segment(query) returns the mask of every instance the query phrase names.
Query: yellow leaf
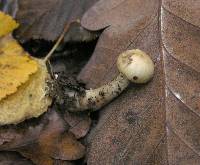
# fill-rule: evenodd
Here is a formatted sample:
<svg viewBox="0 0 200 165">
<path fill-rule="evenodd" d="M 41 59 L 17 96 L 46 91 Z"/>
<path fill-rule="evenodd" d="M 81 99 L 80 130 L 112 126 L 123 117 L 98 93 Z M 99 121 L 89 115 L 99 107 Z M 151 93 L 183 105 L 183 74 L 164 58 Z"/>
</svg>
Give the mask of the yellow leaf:
<svg viewBox="0 0 200 165">
<path fill-rule="evenodd" d="M 16 21 L 12 19 L 12 17 L 2 12 L 0 12 L 0 37 L 4 36 L 5 35 L 6 35 L 11 32 L 20 25 L 16 22 Z"/>
<path fill-rule="evenodd" d="M 33 117 L 37 117 L 46 111 L 51 103 L 51 98 L 47 94 L 47 85 L 46 80 L 50 79 L 46 66 L 44 61 L 32 57 L 27 53 L 26 53 L 16 40 L 10 35 L 8 35 L 12 30 L 18 26 L 18 25 L 11 17 L 0 12 L 0 125 L 11 124 L 16 124 L 20 122 Z"/>
<path fill-rule="evenodd" d="M 9 38 L 9 40 L 8 41 L 4 39 L 4 42 L 0 42 L 0 53 L 1 51 L 0 58 L 0 100 L 6 97 L 6 96 L 16 92 L 18 87 L 24 83 L 28 80 L 30 75 L 36 72 L 38 68 L 38 64 L 36 60 L 32 59 L 28 54 L 24 52 L 23 51 L 23 50 L 15 40 Z M 23 54 L 19 54 L 19 52 L 21 53 L 23 52 Z"/>
<path fill-rule="evenodd" d="M 4 99 L 0 101 L 0 125 L 11 124 L 16 124 L 25 120 L 26 119 L 39 116 L 46 111 L 47 111 L 48 107 L 51 103 L 51 99 L 47 94 L 48 90 L 47 87 L 46 80 L 50 79 L 46 66 L 43 62 L 44 61 L 37 60 L 39 65 L 38 70 L 36 73 L 31 75 L 28 81 L 19 87 L 17 91 L 13 94 L 8 96 Z"/>
<path fill-rule="evenodd" d="M 6 36 L 0 39 L 0 56 L 1 54 L 10 55 L 14 54 L 16 55 L 20 55 L 25 53 L 23 49 L 15 39 L 13 39 L 13 37 L 9 35 L 7 36 Z"/>
</svg>

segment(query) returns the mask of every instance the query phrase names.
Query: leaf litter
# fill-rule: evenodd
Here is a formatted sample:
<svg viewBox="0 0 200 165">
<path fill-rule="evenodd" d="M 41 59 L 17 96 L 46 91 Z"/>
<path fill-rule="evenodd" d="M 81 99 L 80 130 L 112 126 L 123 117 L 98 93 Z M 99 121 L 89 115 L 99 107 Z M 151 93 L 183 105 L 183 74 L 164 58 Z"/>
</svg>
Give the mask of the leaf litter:
<svg viewBox="0 0 200 165">
<path fill-rule="evenodd" d="M 37 122 L 32 126 L 32 121 L 37 119 L 33 119 L 22 122 L 24 120 L 28 118 L 36 117 L 40 116 L 44 111 L 46 111 L 51 101 L 50 99 L 47 104 L 40 100 L 37 100 L 42 98 L 49 99 L 46 94 L 44 90 L 36 92 L 32 90 L 36 88 L 46 85 L 46 78 L 44 73 L 42 77 L 39 73 L 45 71 L 47 74 L 46 66 L 44 65 L 44 61 L 36 59 L 31 57 L 35 61 L 37 61 L 38 66 L 36 73 L 32 74 L 27 81 L 20 85 L 15 93 L 10 95 L 1 102 L 3 107 L 5 111 L 2 111 L 2 115 L 6 111 L 7 107 L 10 104 L 8 107 L 13 110 L 17 107 L 21 108 L 21 113 L 14 116 L 9 116 L 13 119 L 13 117 L 18 117 L 11 121 L 1 124 L 9 124 L 13 123 L 16 124 L 20 122 L 20 124 L 16 125 L 9 125 L 1 128 L 1 145 L 0 150 L 5 151 L 16 151 L 20 153 L 24 156 L 28 158 L 37 164 L 52 164 L 57 163 L 70 164 L 69 160 L 74 160 L 79 159 L 84 156 L 85 152 L 85 147 L 75 139 L 85 136 L 89 130 L 90 126 L 90 119 L 89 117 L 82 120 L 80 115 L 80 119 L 74 115 L 74 122 L 81 120 L 80 123 L 85 120 L 86 124 L 83 128 L 81 124 L 71 125 L 71 131 L 68 131 L 68 123 L 70 119 L 57 127 L 56 128 L 61 128 L 66 127 L 63 131 L 54 132 L 53 129 L 54 125 L 51 119 L 48 120 L 51 124 L 47 131 L 42 132 L 43 125 L 41 120 L 39 119 L 44 117 L 39 117 Z M 11 103 L 13 102 L 18 102 L 14 108 Z M 32 111 L 25 112 L 28 106 Z M 26 106 L 21 107 L 21 103 L 25 102 Z M 46 105 L 42 109 L 41 105 Z M 41 69 L 42 65 L 46 68 Z M 34 152 L 37 150 L 39 155 Z M 38 93 L 43 95 L 39 97 Z M 38 110 L 42 110 L 42 112 L 38 112 Z M 60 123 L 56 119 L 56 123 Z M 44 80 L 38 80 L 42 78 Z M 83 131 L 80 134 L 79 131 Z M 34 79 L 34 83 L 32 82 Z M 63 120 L 62 118 L 59 120 Z M 73 132 L 75 135 L 74 137 Z M 2 118 L 5 119 L 5 117 Z"/>
<path fill-rule="evenodd" d="M 140 1 L 136 0 L 101 0 L 96 3 L 84 16 L 81 21 L 83 28 L 89 31 L 104 30 L 99 40 L 92 57 L 89 62 L 83 69 L 79 77 L 89 87 L 96 87 L 110 81 L 117 74 L 115 63 L 118 54 L 127 49 L 138 47 L 151 55 L 156 65 L 156 73 L 154 79 L 146 86 L 131 86 L 118 98 L 100 112 L 97 125 L 92 131 L 87 140 L 89 144 L 87 159 L 87 164 L 104 164 L 108 163 L 119 164 L 179 164 L 199 164 L 199 144 L 199 86 L 199 42 L 199 1 L 192 2 L 185 0 L 181 1 L 175 0 L 155 0 L 151 1 L 145 0 Z M 39 38 L 55 40 L 57 33 L 49 35 L 49 31 L 43 34 L 40 25 L 35 24 L 29 31 L 28 25 L 24 24 L 22 28 L 16 34 L 22 40 L 26 41 L 31 38 Z M 24 13 L 20 13 L 17 17 L 22 22 Z M 28 5 L 34 6 L 33 1 L 25 3 L 26 10 Z M 56 29 L 49 28 L 50 32 L 54 31 Z M 34 28 L 37 32 L 34 36 Z M 69 130 L 70 125 L 66 122 Z M 27 34 L 23 37 L 23 32 Z M 64 23 L 58 25 L 64 26 Z M 10 138 L 4 138 L 8 141 Z M 44 29 L 49 27 L 43 26 Z M 40 18 L 36 14 L 36 18 Z M 73 121 L 69 121 L 73 125 Z"/>
<path fill-rule="evenodd" d="M 119 97 L 99 112 L 99 121 L 88 137 L 89 148 L 88 150 L 87 163 L 91 165 L 98 163 L 99 164 L 169 164 L 200 164 L 199 154 L 200 150 L 200 122 L 199 118 L 200 102 L 200 76 L 199 71 L 200 61 L 199 57 L 200 51 L 200 22 L 199 18 L 200 10 L 200 1 L 195 1 L 181 0 L 155 0 L 151 1 L 145 0 L 101 0 L 85 13 L 81 22 L 84 28 L 91 30 L 105 29 L 101 35 L 91 59 L 81 72 L 78 78 L 86 83 L 88 88 L 96 87 L 110 81 L 117 73 L 115 62 L 119 53 L 127 49 L 139 48 L 150 54 L 154 61 L 156 66 L 155 73 L 153 80 L 145 86 L 131 86 Z"/>
<path fill-rule="evenodd" d="M 32 57 L 27 53 L 23 49 L 16 40 L 14 40 L 10 33 L 13 30 L 19 26 L 11 17 L 7 15 L 0 11 L 0 19 L 2 19 L 1 25 L 1 29 L 0 50 L 0 75 L 1 73 L 0 82 L 0 104 L 1 108 L 0 115 L 0 125 L 9 124 L 16 124 L 23 121 L 28 118 L 37 117 L 46 111 L 51 103 L 51 99 L 48 95 L 46 90 L 47 86 L 46 82 L 50 77 L 47 71 L 45 63 L 41 60 Z"/>
</svg>

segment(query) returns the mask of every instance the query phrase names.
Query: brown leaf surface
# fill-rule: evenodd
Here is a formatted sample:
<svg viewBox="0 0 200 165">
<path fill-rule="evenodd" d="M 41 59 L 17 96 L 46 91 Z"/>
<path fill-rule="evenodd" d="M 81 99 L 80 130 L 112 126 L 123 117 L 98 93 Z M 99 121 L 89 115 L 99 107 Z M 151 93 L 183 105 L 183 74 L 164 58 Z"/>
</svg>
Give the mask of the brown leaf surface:
<svg viewBox="0 0 200 165">
<path fill-rule="evenodd" d="M 54 110 L 48 112 L 43 116 L 39 119 L 37 119 L 30 121 L 24 122 L 20 125 L 14 126 L 9 125 L 7 126 L 1 127 L 0 132 L 0 150 L 7 151 L 16 151 L 20 153 L 27 158 L 31 159 L 35 163 L 39 165 L 53 165 L 56 160 L 75 160 L 80 158 L 84 156 L 85 152 L 85 148 L 80 142 L 76 141 L 75 137 L 71 134 L 67 132 L 67 126 L 63 120 L 58 113 Z M 60 163 L 68 163 L 64 161 L 62 162 L 57 162 Z"/>
<path fill-rule="evenodd" d="M 68 24 L 81 18 L 84 12 L 94 4 L 97 0 L 47 0 L 43 1 L 37 0 L 19 0 L 18 3 L 19 9 L 17 13 L 16 18 L 20 23 L 21 25 L 19 29 L 17 30 L 16 34 L 18 38 L 25 40 L 32 39 L 30 38 L 36 39 L 40 39 L 53 40 L 57 39 L 62 32 L 66 24 L 68 23 Z M 86 32 L 85 36 L 91 35 Z M 71 35 L 66 37 L 67 41 Z M 73 32 L 72 32 L 75 36 L 77 34 Z M 83 28 L 82 31 L 84 30 Z"/>
<path fill-rule="evenodd" d="M 149 83 L 143 86 L 138 86 L 132 85 L 119 97 L 102 110 L 98 124 L 89 136 L 89 147 L 88 164 L 158 164 L 187 165 L 189 164 L 196 165 L 200 164 L 200 73 L 200 21 L 199 17 L 200 13 L 200 1 L 180 0 L 165 0 L 161 1 L 157 0 L 101 0 L 90 9 L 84 16 L 82 20 L 82 25 L 89 30 L 94 30 L 105 29 L 98 42 L 97 46 L 93 55 L 89 62 L 78 77 L 87 83 L 88 87 L 96 87 L 110 81 L 118 74 L 115 63 L 118 54 L 127 49 L 138 48 L 147 52 L 154 60 L 156 68 L 153 80 Z"/>
<path fill-rule="evenodd" d="M 64 119 L 69 125 L 70 126 L 69 131 L 74 134 L 77 139 L 84 137 L 88 132 L 90 128 L 91 122 L 91 120 L 88 114 L 77 114 L 71 113 L 66 111 L 64 115 Z"/>
<path fill-rule="evenodd" d="M 16 13 L 18 9 L 18 0 L 0 0 L 0 10 L 14 17 L 15 17 Z"/>
<path fill-rule="evenodd" d="M 3 165 L 34 165 L 32 162 L 26 159 L 18 154 L 14 152 L 0 152 L 0 164 Z"/>
</svg>

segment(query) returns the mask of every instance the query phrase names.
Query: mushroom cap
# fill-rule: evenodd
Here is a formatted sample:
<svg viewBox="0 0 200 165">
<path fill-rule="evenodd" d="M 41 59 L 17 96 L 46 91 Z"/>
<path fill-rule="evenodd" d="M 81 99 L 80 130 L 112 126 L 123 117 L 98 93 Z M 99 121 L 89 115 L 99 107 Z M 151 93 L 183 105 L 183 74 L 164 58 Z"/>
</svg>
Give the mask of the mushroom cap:
<svg viewBox="0 0 200 165">
<path fill-rule="evenodd" d="M 120 72 L 126 76 L 131 82 L 138 83 L 145 83 L 149 81 L 153 76 L 154 70 L 154 64 L 149 55 L 148 55 L 144 52 L 138 49 L 134 49 L 132 50 L 128 50 L 119 55 L 117 62 L 117 66 Z"/>
</svg>

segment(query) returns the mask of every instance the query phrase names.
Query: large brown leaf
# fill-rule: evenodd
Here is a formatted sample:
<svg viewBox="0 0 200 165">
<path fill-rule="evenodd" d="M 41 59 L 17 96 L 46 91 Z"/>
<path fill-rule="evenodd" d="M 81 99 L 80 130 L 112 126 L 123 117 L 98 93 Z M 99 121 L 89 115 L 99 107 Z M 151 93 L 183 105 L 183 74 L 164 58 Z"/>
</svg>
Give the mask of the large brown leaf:
<svg viewBox="0 0 200 165">
<path fill-rule="evenodd" d="M 82 17 L 83 13 L 94 4 L 98 0 L 42 0 L 44 1 L 38 0 L 19 0 L 18 3 L 19 9 L 17 13 L 16 18 L 21 25 L 17 30 L 16 33 L 17 38 L 22 39 L 20 40 L 36 39 L 55 40 L 59 37 L 63 30 L 66 25 L 78 20 Z M 69 35 L 65 36 L 65 40 L 87 40 L 96 36 L 96 34 L 92 35 L 87 31 L 80 27 L 78 23 L 74 23 L 71 29 Z"/>
<path fill-rule="evenodd" d="M 18 0 L 0 0 L 0 10 L 8 14 L 13 16 L 14 18 L 16 14 L 18 9 Z"/>
<path fill-rule="evenodd" d="M 44 114 L 40 119 L 36 119 L 32 121 L 27 121 L 15 126 L 10 125 L 0 128 L 0 151 L 17 151 L 25 157 L 31 160 L 38 165 L 52 165 L 56 162 L 65 164 L 70 163 L 65 160 L 74 160 L 79 159 L 84 156 L 85 152 L 85 147 L 79 142 L 76 139 L 72 134 L 67 132 L 67 126 L 64 121 L 58 113 L 54 109 Z"/>
<path fill-rule="evenodd" d="M 66 111 L 64 115 L 64 120 L 69 124 L 70 128 L 69 127 L 69 132 L 73 133 L 77 139 L 84 137 L 88 132 L 90 128 L 91 122 L 91 121 L 90 117 L 86 114 L 79 114 L 71 113 Z"/>
<path fill-rule="evenodd" d="M 3 165 L 34 165 L 31 161 L 27 160 L 18 154 L 14 152 L 0 152 L 0 164 Z"/>
<path fill-rule="evenodd" d="M 200 21 L 199 17 L 200 13 L 200 1 L 180 0 L 101 0 L 84 15 L 82 21 L 82 25 L 89 30 L 97 30 L 105 28 L 98 42 L 97 46 L 93 55 L 89 62 L 82 71 L 79 78 L 85 81 L 89 87 L 97 87 L 113 79 L 118 73 L 115 65 L 118 54 L 127 49 L 139 48 L 150 54 L 156 66 L 155 73 L 153 80 L 147 84 L 142 86 L 131 85 L 124 93 L 110 104 L 104 108 L 100 115 L 99 121 L 96 127 L 89 136 L 89 147 L 88 164 L 163 164 L 186 165 L 190 164 L 195 165 L 200 164 L 200 73 Z"/>
</svg>

